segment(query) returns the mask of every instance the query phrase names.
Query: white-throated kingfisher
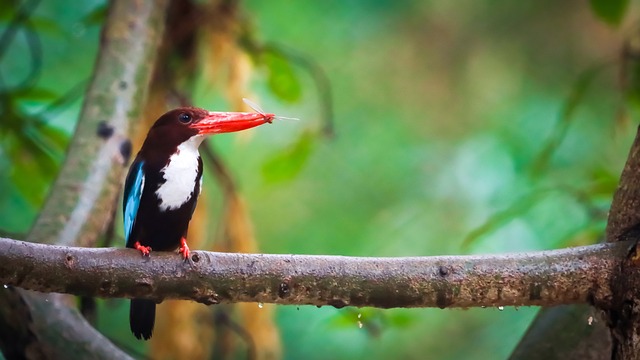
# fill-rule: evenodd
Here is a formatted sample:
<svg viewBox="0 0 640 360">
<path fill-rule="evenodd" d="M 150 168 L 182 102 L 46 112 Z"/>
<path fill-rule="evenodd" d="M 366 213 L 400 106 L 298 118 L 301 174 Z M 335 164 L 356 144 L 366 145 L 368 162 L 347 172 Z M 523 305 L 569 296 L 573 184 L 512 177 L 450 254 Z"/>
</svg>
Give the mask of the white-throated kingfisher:
<svg viewBox="0 0 640 360">
<path fill-rule="evenodd" d="M 127 247 L 139 250 L 143 256 L 149 256 L 151 251 L 173 251 L 178 249 L 185 259 L 189 259 L 189 248 L 186 242 L 187 230 L 200 193 L 203 165 L 197 149 L 207 135 L 240 131 L 272 122 L 275 114 L 231 112 L 211 112 L 200 108 L 184 107 L 169 111 L 160 117 L 150 129 L 140 151 L 132 163 L 125 182 L 123 203 L 124 233 Z M 132 333 L 139 339 L 149 339 L 152 335 L 155 319 L 156 303 L 152 300 L 132 299 L 130 307 L 130 325 Z"/>
</svg>

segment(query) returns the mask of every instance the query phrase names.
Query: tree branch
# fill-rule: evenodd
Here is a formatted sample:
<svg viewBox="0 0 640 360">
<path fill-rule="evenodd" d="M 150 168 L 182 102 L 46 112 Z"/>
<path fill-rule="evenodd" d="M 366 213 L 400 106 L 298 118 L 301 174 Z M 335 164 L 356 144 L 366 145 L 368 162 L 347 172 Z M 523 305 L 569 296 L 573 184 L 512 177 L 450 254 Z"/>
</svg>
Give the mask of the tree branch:
<svg viewBox="0 0 640 360">
<path fill-rule="evenodd" d="M 141 258 L 138 252 L 127 249 L 102 248 L 98 249 L 43 245 L 0 238 L 0 283 L 45 292 L 60 292 L 78 295 L 106 297 L 137 297 L 161 301 L 168 298 L 192 300 L 207 304 L 242 302 L 344 306 L 401 307 L 449 307 L 553 305 L 596 302 L 605 304 L 612 295 L 609 289 L 612 274 L 626 256 L 630 243 L 623 242 L 540 252 L 503 255 L 376 258 L 329 256 L 239 254 L 195 251 L 187 263 L 172 252 L 154 252 L 150 258 Z"/>
<path fill-rule="evenodd" d="M 577 304 L 548 308 L 544 308 L 534 320 L 516 348 L 515 348 L 509 359 L 516 360 L 561 359 L 597 360 L 610 358 L 611 346 L 609 339 L 609 330 L 598 315 L 598 311 L 588 305 Z M 556 338 L 551 338 L 552 334 Z"/>
<path fill-rule="evenodd" d="M 34 359 L 84 359 L 88 358 L 97 359 L 130 359 L 130 357 L 97 333 L 68 302 L 72 298 L 58 294 L 43 294 L 10 287 L 6 289 L 0 287 L 0 304 L 3 315 L 0 321 L 9 319 L 14 322 L 11 327 L 1 326 L 1 340 L 3 352 L 7 359 L 23 358 Z M 18 332 L 4 331 L 5 329 L 18 330 Z"/>
</svg>

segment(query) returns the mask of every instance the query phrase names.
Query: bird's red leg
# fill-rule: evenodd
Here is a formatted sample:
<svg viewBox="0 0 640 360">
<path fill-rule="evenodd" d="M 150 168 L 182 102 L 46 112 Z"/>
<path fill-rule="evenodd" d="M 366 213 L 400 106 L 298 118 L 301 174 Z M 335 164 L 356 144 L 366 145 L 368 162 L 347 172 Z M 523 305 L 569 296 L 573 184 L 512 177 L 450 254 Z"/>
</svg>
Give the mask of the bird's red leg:
<svg viewBox="0 0 640 360">
<path fill-rule="evenodd" d="M 185 260 L 189 258 L 190 251 L 188 246 L 186 242 L 186 238 L 183 236 L 182 238 L 181 236 L 180 244 L 179 253 L 183 254 Z"/>
<path fill-rule="evenodd" d="M 144 256 L 150 256 L 150 251 L 152 250 L 150 246 L 142 246 L 139 242 L 135 242 L 134 247 L 134 249 L 139 250 L 142 254 Z"/>
</svg>

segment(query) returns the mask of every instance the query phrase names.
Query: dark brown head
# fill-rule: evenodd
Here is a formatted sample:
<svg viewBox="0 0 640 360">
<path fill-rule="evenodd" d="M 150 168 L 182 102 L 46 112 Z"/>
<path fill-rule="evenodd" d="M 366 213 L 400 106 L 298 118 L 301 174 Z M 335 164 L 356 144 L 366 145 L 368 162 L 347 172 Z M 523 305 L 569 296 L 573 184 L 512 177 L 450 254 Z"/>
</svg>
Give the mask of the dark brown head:
<svg viewBox="0 0 640 360">
<path fill-rule="evenodd" d="M 273 114 L 234 112 L 211 112 L 200 108 L 188 107 L 182 107 L 170 111 L 161 116 L 154 124 L 150 130 L 142 148 L 148 151 L 160 151 L 173 153 L 178 146 L 194 137 L 201 138 L 207 135 L 245 130 L 269 122 L 274 118 Z M 199 146 L 201 140 L 196 142 Z"/>
</svg>

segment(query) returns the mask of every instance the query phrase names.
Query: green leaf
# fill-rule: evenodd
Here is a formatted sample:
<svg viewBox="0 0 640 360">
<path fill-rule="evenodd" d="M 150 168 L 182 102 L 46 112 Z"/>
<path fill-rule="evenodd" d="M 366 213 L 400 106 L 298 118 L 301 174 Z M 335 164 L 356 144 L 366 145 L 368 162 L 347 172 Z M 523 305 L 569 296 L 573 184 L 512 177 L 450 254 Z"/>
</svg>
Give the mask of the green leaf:
<svg viewBox="0 0 640 360">
<path fill-rule="evenodd" d="M 331 329 L 351 329 L 357 327 L 359 320 L 356 313 L 352 311 L 342 311 L 337 313 L 328 320 L 326 325 Z"/>
<path fill-rule="evenodd" d="M 33 127 L 24 129 L 25 134 L 30 137 L 42 152 L 46 154 L 52 159 L 57 162 L 61 162 L 64 152 L 67 147 L 69 140 L 68 135 L 60 129 L 51 126 L 44 122 L 40 121 L 34 123 Z M 57 167 L 53 170 L 57 172 Z"/>
<path fill-rule="evenodd" d="M 396 311 L 389 312 L 387 317 L 387 321 L 390 326 L 401 328 L 405 328 L 412 325 L 416 322 L 416 317 L 410 313 L 405 311 L 396 310 Z"/>
<path fill-rule="evenodd" d="M 68 34 L 59 26 L 59 23 L 53 20 L 41 17 L 31 17 L 28 23 L 27 22 L 28 26 L 32 31 L 52 36 L 64 37 Z"/>
<path fill-rule="evenodd" d="M 263 179 L 270 183 L 274 183 L 287 181 L 293 179 L 302 169 L 312 151 L 314 138 L 311 133 L 307 132 L 301 135 L 292 145 L 268 159 L 262 168 Z"/>
<path fill-rule="evenodd" d="M 590 176 L 592 183 L 587 189 L 589 196 L 605 196 L 609 197 L 613 195 L 613 194 L 617 188 L 619 180 L 619 174 L 614 174 L 608 169 L 604 167 L 596 167 L 591 171 Z"/>
<path fill-rule="evenodd" d="M 7 22 L 12 19 L 15 15 L 15 10 L 16 12 L 15 6 L 8 1 L 4 1 L 0 2 L 0 22 Z"/>
<path fill-rule="evenodd" d="M 615 26 L 619 25 L 625 14 L 628 8 L 629 0 L 590 0 L 590 5 L 593 12 L 599 18 L 606 23 L 610 25 Z"/>
<path fill-rule="evenodd" d="M 107 4 L 103 4 L 105 5 L 98 6 L 85 16 L 83 17 L 82 22 L 85 26 L 90 26 L 99 25 L 103 24 L 106 18 L 108 12 L 108 8 Z"/>
<path fill-rule="evenodd" d="M 524 214 L 528 211 L 545 196 L 546 196 L 552 191 L 549 189 L 542 189 L 531 193 L 515 200 L 512 204 L 505 209 L 491 215 L 483 224 L 469 232 L 463 241 L 461 247 L 464 251 L 468 251 L 469 249 L 478 239 L 495 231 L 509 222 Z"/>
<path fill-rule="evenodd" d="M 23 100 L 29 96 L 35 99 L 48 97 L 53 94 L 43 89 L 21 89 L 15 93 L 9 95 L 5 94 L 3 105 L 5 110 L 0 128 L 2 135 L 0 142 L 0 152 L 5 160 L 9 170 L 2 173 L 13 185 L 30 205 L 37 208 L 41 205 L 45 197 L 49 186 L 53 181 L 63 157 L 65 149 L 68 143 L 68 135 L 61 130 L 48 125 L 44 119 L 22 111 L 18 104 L 19 100 Z"/>
<path fill-rule="evenodd" d="M 543 148 L 534 161 L 530 169 L 530 173 L 533 177 L 537 176 L 542 172 L 547 169 L 550 159 L 562 143 L 568 132 L 570 126 L 575 117 L 576 109 L 585 102 L 585 96 L 595 79 L 606 67 L 601 63 L 582 72 L 573 84 L 570 94 L 563 104 L 562 110 L 559 115 L 559 119 L 552 133 L 546 141 Z"/>
<path fill-rule="evenodd" d="M 281 52 L 272 49 L 265 51 L 262 55 L 261 60 L 268 70 L 268 85 L 270 89 L 277 97 L 286 102 L 295 102 L 300 99 L 302 91 L 301 85 L 297 75 L 290 62 Z"/>
<path fill-rule="evenodd" d="M 38 144 L 34 142 L 27 136 L 23 136 L 8 141 L 5 139 L 3 146 L 11 163 L 11 168 L 8 175 L 12 183 L 32 206 L 37 206 L 41 205 L 45 198 L 48 185 L 53 179 L 55 169 L 57 164 L 44 152 L 39 148 Z M 24 150 L 29 148 L 29 152 Z"/>
<path fill-rule="evenodd" d="M 15 187 L 8 178 L 4 176 L 0 176 L 0 188 L 4 189 L 0 193 L 0 215 L 0 232 L 7 232 L 17 236 L 15 238 L 23 238 L 26 236 L 20 236 L 28 231 L 36 215 L 36 208 L 27 202 L 25 198 Z M 0 170 L 4 173 L 9 171 L 5 164 L 0 164 Z"/>
<path fill-rule="evenodd" d="M 44 88 L 23 88 L 13 92 L 12 96 L 18 100 L 34 101 L 35 102 L 51 102 L 56 100 L 60 97 L 54 92 Z"/>
</svg>

